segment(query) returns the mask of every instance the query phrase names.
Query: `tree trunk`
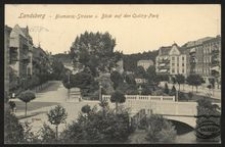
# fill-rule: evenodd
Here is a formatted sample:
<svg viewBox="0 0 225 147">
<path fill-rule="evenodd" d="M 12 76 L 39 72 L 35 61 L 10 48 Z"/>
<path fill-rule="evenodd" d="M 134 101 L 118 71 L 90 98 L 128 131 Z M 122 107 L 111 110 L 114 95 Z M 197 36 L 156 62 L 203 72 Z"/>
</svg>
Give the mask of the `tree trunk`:
<svg viewBox="0 0 225 147">
<path fill-rule="evenodd" d="M 118 102 L 116 102 L 116 115 L 118 112 Z"/>
<path fill-rule="evenodd" d="M 27 103 L 25 103 L 25 116 L 27 116 Z"/>
<path fill-rule="evenodd" d="M 179 92 L 180 90 L 180 83 L 179 85 Z"/>
<path fill-rule="evenodd" d="M 183 92 L 184 90 L 184 85 L 186 84 L 183 84 Z"/>
<path fill-rule="evenodd" d="M 193 84 L 192 86 L 192 93 L 193 91 Z"/>
<path fill-rule="evenodd" d="M 196 86 L 196 92 L 198 92 L 198 86 Z"/>
<path fill-rule="evenodd" d="M 56 125 L 56 140 L 58 140 L 58 125 Z"/>
<path fill-rule="evenodd" d="M 68 98 L 70 98 L 70 88 L 68 88 Z"/>
</svg>

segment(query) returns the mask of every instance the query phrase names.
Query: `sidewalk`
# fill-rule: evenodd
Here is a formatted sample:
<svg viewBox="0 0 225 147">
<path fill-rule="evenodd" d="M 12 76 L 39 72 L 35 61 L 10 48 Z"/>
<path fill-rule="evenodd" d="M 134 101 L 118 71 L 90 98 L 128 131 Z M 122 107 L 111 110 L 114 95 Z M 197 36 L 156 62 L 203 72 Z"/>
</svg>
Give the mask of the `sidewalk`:
<svg viewBox="0 0 225 147">
<path fill-rule="evenodd" d="M 221 99 L 221 90 L 219 89 L 214 89 L 214 94 L 213 96 L 213 91 L 201 86 L 198 87 L 198 92 L 196 92 L 196 87 L 193 87 L 193 92 L 192 91 L 192 86 L 185 84 L 184 86 L 184 90 L 183 88 L 183 84 L 180 85 L 180 90 L 181 92 L 185 92 L 186 93 L 191 92 L 194 94 L 202 96 L 205 96 L 216 99 Z M 160 87 L 164 88 L 165 84 L 165 82 L 160 82 L 159 87 Z M 168 88 L 171 89 L 173 85 L 174 84 L 169 83 L 166 84 L 168 84 Z M 175 84 L 175 88 L 178 90 L 179 89 L 179 85 L 177 84 Z"/>
</svg>

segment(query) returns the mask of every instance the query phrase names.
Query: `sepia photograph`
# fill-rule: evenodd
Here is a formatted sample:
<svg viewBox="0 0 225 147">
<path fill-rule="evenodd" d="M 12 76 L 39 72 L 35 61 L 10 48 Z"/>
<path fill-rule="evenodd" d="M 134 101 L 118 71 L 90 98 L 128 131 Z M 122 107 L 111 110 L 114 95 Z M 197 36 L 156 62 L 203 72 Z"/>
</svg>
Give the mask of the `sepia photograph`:
<svg viewBox="0 0 225 147">
<path fill-rule="evenodd" d="M 118 5 L 110 4 L 5 4 L 4 41 L 4 144 L 149 144 L 221 144 L 221 33 L 221 4 L 122 4 Z"/>
</svg>

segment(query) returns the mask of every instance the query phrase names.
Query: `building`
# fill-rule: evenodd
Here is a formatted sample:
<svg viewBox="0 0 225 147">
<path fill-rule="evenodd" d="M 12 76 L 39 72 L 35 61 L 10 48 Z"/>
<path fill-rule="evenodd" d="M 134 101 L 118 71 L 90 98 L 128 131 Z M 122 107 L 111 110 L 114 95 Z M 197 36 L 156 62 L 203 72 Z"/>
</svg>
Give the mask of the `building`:
<svg viewBox="0 0 225 147">
<path fill-rule="evenodd" d="M 168 75 L 173 76 L 177 74 L 181 74 L 185 76 L 186 78 L 187 74 L 187 57 L 185 53 L 185 50 L 177 45 L 175 42 L 172 46 L 162 47 L 159 49 L 159 53 L 157 57 L 156 58 L 156 73 L 160 75 Z"/>
<path fill-rule="evenodd" d="M 154 66 L 154 62 L 151 60 L 140 60 L 137 62 L 137 66 L 142 66 L 145 70 L 146 71 L 150 66 Z"/>
<path fill-rule="evenodd" d="M 10 38 L 10 34 L 12 30 L 13 29 L 7 26 L 5 26 L 4 31 L 4 89 L 7 95 L 9 92 L 9 71 L 10 57 L 9 48 Z"/>
<path fill-rule="evenodd" d="M 216 77 L 221 77 L 218 75 L 221 75 L 220 63 L 221 63 L 220 59 L 221 51 L 221 37 L 219 36 L 215 38 L 211 37 L 206 37 L 195 41 L 191 41 L 187 43 L 183 46 L 181 47 L 185 49 L 187 57 L 187 74 L 189 75 L 193 74 L 197 74 L 202 76 L 204 80 L 206 85 L 210 84 L 209 83 L 209 78 L 212 78 L 212 73 L 213 73 L 217 72 L 218 76 Z"/>
<path fill-rule="evenodd" d="M 143 84 L 148 82 L 147 79 L 143 78 L 135 78 L 136 85 L 137 84 Z"/>
<path fill-rule="evenodd" d="M 206 65 L 207 66 L 203 66 L 203 76 L 206 78 L 204 79 L 215 78 L 215 80 L 218 84 L 218 88 L 221 82 L 221 38 L 222 37 L 218 36 L 214 38 L 203 42 L 203 60 Z M 211 68 L 208 68 L 209 67 Z"/>
<path fill-rule="evenodd" d="M 116 71 L 117 71 L 121 74 L 124 72 L 123 61 L 122 59 L 117 62 L 116 63 Z"/>
<path fill-rule="evenodd" d="M 11 61 L 10 59 L 10 67 L 14 70 L 17 77 L 22 78 L 23 78 L 29 75 L 32 75 L 32 58 L 33 42 L 31 36 L 29 35 L 29 31 L 28 27 L 24 28 L 22 28 L 18 25 L 15 25 L 10 34 L 9 49 Z"/>
</svg>

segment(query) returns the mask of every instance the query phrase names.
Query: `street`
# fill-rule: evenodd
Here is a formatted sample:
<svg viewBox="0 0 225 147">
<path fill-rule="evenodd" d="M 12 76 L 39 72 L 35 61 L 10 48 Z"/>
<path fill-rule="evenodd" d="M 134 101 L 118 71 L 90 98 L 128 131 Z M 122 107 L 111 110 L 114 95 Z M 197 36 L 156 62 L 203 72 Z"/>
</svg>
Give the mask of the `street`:
<svg viewBox="0 0 225 147">
<path fill-rule="evenodd" d="M 196 89 L 197 88 L 193 87 L 193 94 L 204 96 L 207 96 L 212 98 L 221 100 L 221 90 L 219 89 L 215 89 L 214 91 L 214 95 L 212 91 L 213 90 L 210 90 L 204 87 L 200 86 L 198 87 L 198 91 L 196 94 Z M 192 86 L 190 86 L 186 84 L 185 83 L 184 87 L 182 83 L 180 86 L 180 91 L 185 92 L 185 93 L 192 92 Z M 160 82 L 159 86 L 163 88 L 165 87 L 165 82 Z M 171 89 L 172 89 L 173 84 L 169 83 L 166 84 L 168 84 L 168 88 Z M 178 84 L 175 84 L 175 87 L 178 91 L 179 87 Z"/>
</svg>

